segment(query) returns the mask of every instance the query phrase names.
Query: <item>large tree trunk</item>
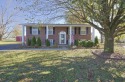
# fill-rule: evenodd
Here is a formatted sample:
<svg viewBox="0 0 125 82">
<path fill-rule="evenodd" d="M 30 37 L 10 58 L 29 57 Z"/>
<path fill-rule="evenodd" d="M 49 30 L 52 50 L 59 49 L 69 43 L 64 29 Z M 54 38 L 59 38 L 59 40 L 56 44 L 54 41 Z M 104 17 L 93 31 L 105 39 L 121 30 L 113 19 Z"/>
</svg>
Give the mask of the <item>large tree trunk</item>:
<svg viewBox="0 0 125 82">
<path fill-rule="evenodd" d="M 114 53 L 114 39 L 113 34 L 106 34 L 105 37 L 104 50 L 104 52 L 110 53 Z"/>
<path fill-rule="evenodd" d="M 2 35 L 0 35 L 0 41 L 2 41 Z"/>
<path fill-rule="evenodd" d="M 101 43 L 103 43 L 103 35 L 101 33 Z"/>
</svg>

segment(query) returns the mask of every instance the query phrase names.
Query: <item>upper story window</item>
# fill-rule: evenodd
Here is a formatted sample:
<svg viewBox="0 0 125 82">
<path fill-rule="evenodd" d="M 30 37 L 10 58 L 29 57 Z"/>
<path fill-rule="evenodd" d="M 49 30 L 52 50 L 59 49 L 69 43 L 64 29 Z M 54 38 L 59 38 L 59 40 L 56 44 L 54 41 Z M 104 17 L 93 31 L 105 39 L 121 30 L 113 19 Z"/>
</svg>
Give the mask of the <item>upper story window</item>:
<svg viewBox="0 0 125 82">
<path fill-rule="evenodd" d="M 82 27 L 81 26 L 80 35 L 86 35 L 86 28 Z"/>
<path fill-rule="evenodd" d="M 36 27 L 32 27 L 32 35 L 38 35 L 40 33 L 38 31 L 40 30 Z"/>
<path fill-rule="evenodd" d="M 48 30 L 48 35 L 53 35 L 53 27 L 49 27 Z"/>
</svg>

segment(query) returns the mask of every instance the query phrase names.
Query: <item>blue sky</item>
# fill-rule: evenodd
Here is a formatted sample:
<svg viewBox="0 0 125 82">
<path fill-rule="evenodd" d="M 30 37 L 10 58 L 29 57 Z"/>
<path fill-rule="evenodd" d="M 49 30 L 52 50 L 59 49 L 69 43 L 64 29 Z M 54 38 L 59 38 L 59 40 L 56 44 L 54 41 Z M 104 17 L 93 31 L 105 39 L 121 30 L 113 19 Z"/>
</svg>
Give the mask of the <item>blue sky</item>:
<svg viewBox="0 0 125 82">
<path fill-rule="evenodd" d="M 17 12 L 17 14 L 15 14 L 14 18 L 13 16 L 13 20 L 16 21 L 14 23 L 15 25 L 21 23 L 21 22 L 25 22 L 25 20 L 23 19 L 25 19 L 22 13 L 23 12 L 18 12 L 15 10 L 13 9 L 16 8 L 17 4 L 15 0 L 0 0 L 0 5 L 1 7 L 1 4 L 5 11 L 6 7 L 7 9 L 7 13 L 6 11 L 5 17 L 9 17 L 12 13 Z"/>
<path fill-rule="evenodd" d="M 15 26 L 19 24 L 30 22 L 31 22 L 31 21 L 26 20 L 27 19 L 31 19 L 32 17 L 36 19 L 33 20 L 32 21 L 33 22 L 37 22 L 35 23 L 40 22 L 38 21 L 39 19 L 41 23 L 42 22 L 43 23 L 54 23 L 61 24 L 65 23 L 65 20 L 60 18 L 61 19 L 48 21 L 48 19 L 52 18 L 52 16 L 54 16 L 55 14 L 55 16 L 59 14 L 63 14 L 64 12 L 61 10 L 57 10 L 59 11 L 54 11 L 53 10 L 54 14 L 43 15 L 43 14 L 39 16 L 32 15 L 31 13 L 27 12 L 25 12 L 19 11 L 15 17 L 14 15 L 14 20 L 17 22 L 15 22 L 11 25 Z M 5 15 L 8 16 L 14 11 L 14 8 L 20 6 L 25 7 L 26 5 L 25 3 L 21 3 L 16 1 L 17 0 L 0 0 L 0 7 L 1 5 L 6 8 L 7 6 L 8 10 L 8 13 Z M 43 10 L 45 6 L 49 8 L 51 8 L 52 4 L 53 3 L 46 3 L 46 0 L 45 0 L 45 4 L 41 7 L 43 7 Z M 99 34 L 97 30 L 96 32 L 96 36 L 99 36 Z M 28 2 L 27 2 L 27 5 L 31 4 Z M 35 0 L 28 0 L 32 2 L 33 1 Z M 40 12 L 36 12 L 34 13 L 38 13 Z M 46 13 L 49 11 L 45 12 Z"/>
<path fill-rule="evenodd" d="M 64 19 L 60 19 L 56 21 L 54 19 L 55 22 L 52 21 L 54 20 L 48 21 L 48 18 L 49 20 L 52 15 L 51 14 L 47 15 L 35 16 L 29 13 L 30 12 L 25 12 L 19 11 L 16 15 L 15 17 L 14 15 L 14 20 L 17 22 L 14 22 L 15 25 L 23 23 L 29 22 L 33 21 L 31 22 L 38 22 L 49 23 L 53 22 L 51 23 L 64 23 L 65 22 Z M 8 9 L 6 16 L 8 16 L 16 10 L 13 9 L 19 6 L 22 6 L 23 7 L 27 5 L 25 3 L 21 2 L 23 3 L 18 2 L 15 0 L 0 0 L 0 7 L 1 5 L 5 8 L 9 8 Z M 31 20 L 32 16 L 34 18 L 35 19 Z M 48 3 L 43 6 L 46 7 L 44 6 L 48 4 L 49 5 Z M 28 6 L 29 4 L 30 3 L 27 4 Z M 31 21 L 29 21 L 30 18 Z M 29 20 L 26 20 L 27 19 Z"/>
</svg>

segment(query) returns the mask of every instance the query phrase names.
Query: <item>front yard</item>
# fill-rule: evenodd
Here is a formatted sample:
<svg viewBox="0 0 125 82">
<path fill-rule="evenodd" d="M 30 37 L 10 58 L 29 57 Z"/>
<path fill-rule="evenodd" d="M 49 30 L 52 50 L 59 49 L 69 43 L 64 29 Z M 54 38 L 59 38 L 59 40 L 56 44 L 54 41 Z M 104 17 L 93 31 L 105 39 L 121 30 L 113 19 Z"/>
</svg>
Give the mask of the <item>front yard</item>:
<svg viewBox="0 0 125 82">
<path fill-rule="evenodd" d="M 21 44 L 21 42 L 11 41 L 0 41 L 0 45 L 4 45 L 15 44 Z"/>
<path fill-rule="evenodd" d="M 50 51 L 16 51 L 0 52 L 0 82 L 125 82 L 125 61 L 121 60 L 117 61 L 118 60 L 107 60 L 95 57 L 95 56 L 91 54 L 91 50 L 89 49 L 77 49 L 75 50 L 70 50 L 60 51 L 56 50 Z M 94 80 L 92 81 L 89 80 Z"/>
</svg>

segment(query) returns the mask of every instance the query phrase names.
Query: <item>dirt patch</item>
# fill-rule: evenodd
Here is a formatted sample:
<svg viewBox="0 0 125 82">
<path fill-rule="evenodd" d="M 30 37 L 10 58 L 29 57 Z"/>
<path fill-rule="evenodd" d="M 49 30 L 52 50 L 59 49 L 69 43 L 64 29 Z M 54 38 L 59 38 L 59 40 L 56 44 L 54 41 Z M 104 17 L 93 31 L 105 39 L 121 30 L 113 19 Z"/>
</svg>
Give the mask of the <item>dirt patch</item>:
<svg viewBox="0 0 125 82">
<path fill-rule="evenodd" d="M 91 52 L 96 56 L 106 59 L 110 59 L 119 60 L 125 60 L 125 55 L 118 53 L 106 53 L 100 50 L 96 50 Z"/>
</svg>

